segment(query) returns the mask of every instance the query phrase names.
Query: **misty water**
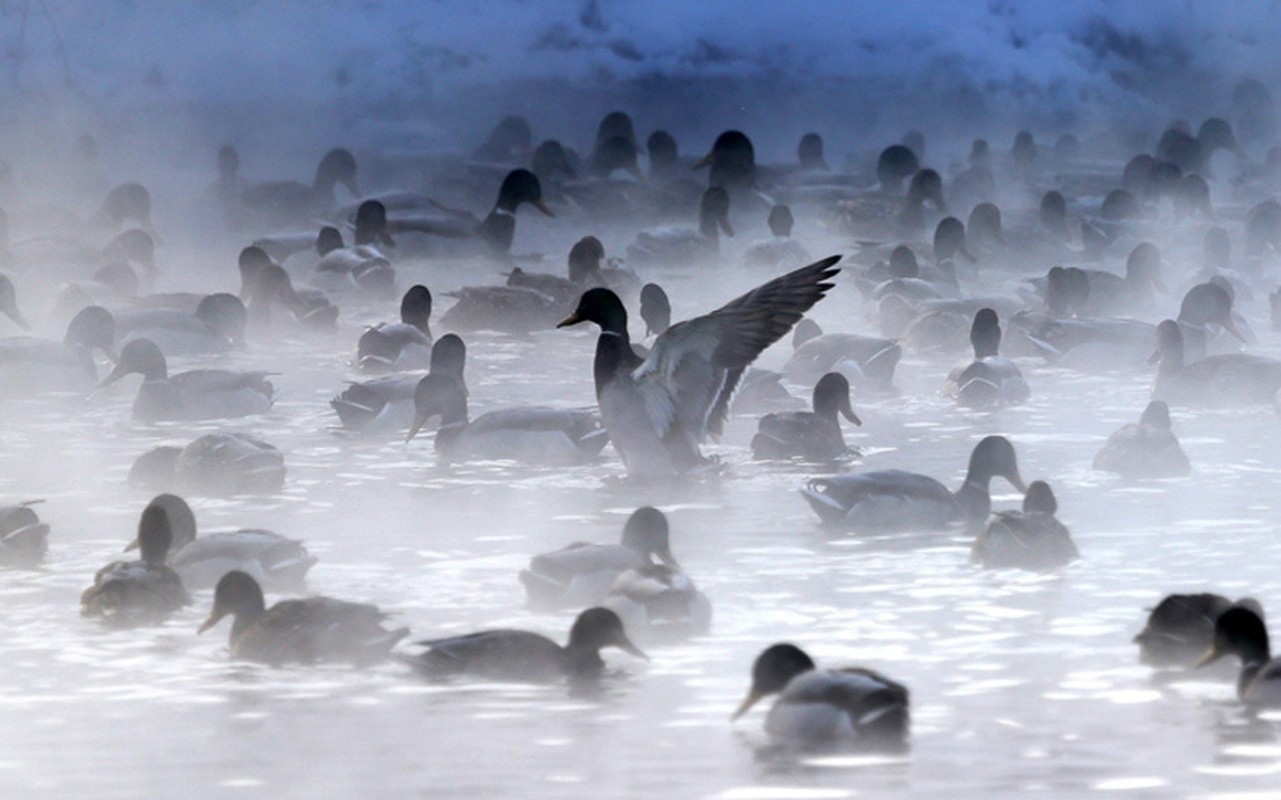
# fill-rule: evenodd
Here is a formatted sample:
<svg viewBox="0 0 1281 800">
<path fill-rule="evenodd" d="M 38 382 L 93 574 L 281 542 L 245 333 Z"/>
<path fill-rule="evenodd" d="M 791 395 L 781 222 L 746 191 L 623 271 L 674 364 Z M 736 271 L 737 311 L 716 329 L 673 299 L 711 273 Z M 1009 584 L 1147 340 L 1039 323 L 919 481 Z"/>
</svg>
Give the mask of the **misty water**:
<svg viewBox="0 0 1281 800">
<path fill-rule="evenodd" d="M 984 570 L 970 562 L 971 535 L 958 531 L 866 536 L 822 528 L 797 490 L 830 467 L 753 460 L 749 446 L 758 416 L 735 414 L 720 441 L 704 446 L 724 467 L 716 473 L 659 485 L 631 482 L 612 447 L 587 466 L 537 468 L 506 461 L 442 465 L 428 432 L 405 444 L 403 433 L 356 435 L 342 430 L 328 400 L 359 376 L 349 362 L 364 327 L 396 316 L 395 300 L 343 297 L 336 333 L 251 329 L 247 348 L 221 356 L 170 357 L 170 372 L 200 367 L 272 371 L 278 397 L 270 413 L 233 420 L 146 423 L 130 420 L 137 375 L 91 395 L 8 395 L 0 409 L 0 501 L 33 501 L 53 532 L 40 569 L 0 571 L 0 790 L 8 797 L 700 797 L 749 800 L 867 797 L 1085 796 L 1275 798 L 1281 781 L 1281 715 L 1247 713 L 1235 695 L 1236 660 L 1170 677 L 1140 664 L 1132 638 L 1161 596 L 1194 590 L 1257 598 L 1271 612 L 1281 597 L 1281 428 L 1273 408 L 1173 409 L 1174 427 L 1193 466 L 1191 477 L 1129 483 L 1090 467 L 1110 432 L 1137 419 L 1152 393 L 1153 367 L 1089 374 L 1020 357 L 1033 396 L 1025 405 L 992 411 L 964 410 L 938 391 L 958 357 L 905 352 L 890 396 L 854 392 L 861 428 L 842 422 L 847 442 L 864 453 L 841 470 L 910 469 L 959 487 L 972 446 L 989 433 L 1012 440 L 1024 479 L 1050 481 L 1082 559 L 1051 574 Z M 576 612 L 531 613 L 516 575 L 532 556 L 576 541 L 613 542 L 633 509 L 651 503 L 669 515 L 674 554 L 714 605 L 712 632 L 683 643 L 648 646 L 649 663 L 610 649 L 599 692 L 465 680 L 429 683 L 403 665 L 266 667 L 229 658 L 226 625 L 198 637 L 212 592 L 158 626 L 119 631 L 79 616 L 78 598 L 101 566 L 119 558 L 153 492 L 128 484 L 131 464 L 146 450 L 218 430 L 251 433 L 286 453 L 286 487 L 272 496 L 189 497 L 202 533 L 258 526 L 303 541 L 320 562 L 308 575 L 308 592 L 380 605 L 417 640 L 494 627 L 534 629 L 563 642 Z M 56 121 L 11 117 L 7 144 L 32 198 L 92 210 L 111 183 L 143 178 L 156 198 L 159 276 L 146 291 L 238 291 L 236 255 L 253 237 L 226 229 L 201 201 L 222 135 L 235 140 L 253 178 L 307 177 L 327 146 L 349 145 L 363 164 L 388 163 L 410 151 L 459 160 L 508 111 L 527 112 L 537 132 L 589 149 L 594 124 L 616 106 L 634 113 L 640 134 L 671 126 L 687 156 L 704 153 L 718 130 L 739 126 L 758 139 L 758 163 L 790 161 L 801 133 L 822 130 L 833 166 L 866 172 L 877 151 L 914 125 L 911 114 L 848 122 L 819 97 L 797 99 L 795 120 L 756 107 L 737 115 L 725 97 L 749 98 L 754 72 L 712 64 L 699 92 L 731 85 L 711 111 L 664 103 L 669 77 L 646 83 L 620 71 L 606 92 L 577 72 L 546 86 L 550 103 L 579 96 L 583 105 L 559 115 L 521 95 L 509 53 L 486 61 L 489 90 L 462 91 L 456 74 L 439 81 L 429 107 L 466 116 L 413 122 L 398 112 L 351 122 L 333 109 L 354 94 L 347 83 L 309 82 L 281 109 L 258 97 L 238 109 L 218 92 L 245 91 L 245 77 L 200 78 L 193 53 L 169 59 L 164 99 L 134 95 L 146 72 L 105 47 L 74 60 L 81 83 Z M 823 666 L 868 665 L 911 688 L 911 749 L 901 754 L 780 752 L 763 734 L 763 709 L 731 723 L 758 652 L 778 640 L 800 644 Z M 522 404 L 593 406 L 594 326 L 522 334 L 466 333 L 471 414 Z M 1104 137 L 1129 96 L 1108 95 L 1066 114 L 1051 93 L 1027 98 L 1042 150 L 1073 125 L 1104 150 L 1073 167 L 1090 178 L 1072 198 L 1073 214 L 1094 213 L 1132 154 L 1114 145 L 1137 129 L 1150 149 L 1169 119 L 1217 114 L 1212 78 L 1188 66 L 1203 81 L 1179 107 L 1163 74 L 1129 128 Z M 642 270 L 669 292 L 676 321 L 704 313 L 773 276 L 741 267 L 742 253 L 766 232 L 764 212 L 730 211 L 737 231 L 714 266 Z M 875 310 L 852 280 L 876 258 L 828 214 L 803 206 L 794 236 L 814 255 L 846 255 L 834 289 L 809 315 L 827 330 L 880 335 Z M 523 268 L 561 273 L 571 244 L 590 232 L 616 257 L 646 223 L 594 220 L 569 211 L 551 219 L 522 207 L 512 250 Z M 398 288 L 424 283 L 438 299 L 432 327 L 457 287 L 500 283 L 510 264 L 452 256 L 395 258 Z M 1175 224 L 1166 208 L 1138 234 L 1161 247 L 1169 287 L 1152 322 L 1172 316 L 1198 268 L 1205 223 Z M 963 116 L 951 130 L 948 105 L 921 112 L 930 156 L 947 181 L 977 135 L 1004 153 L 1018 125 Z M 65 275 L 33 268 L 8 270 L 35 335 L 60 340 L 69 315 L 53 310 Z M 84 130 L 101 138 L 103 189 L 68 195 L 66 153 Z M 962 274 L 968 295 L 1008 295 L 1051 262 Z M 315 3 L 298 14 L 352 20 L 355 52 L 397 13 Z M 1281 336 L 1270 328 L 1266 290 L 1235 305 L 1258 337 L 1248 352 L 1281 357 Z M 1219 221 L 1238 242 L 1248 203 L 1234 195 L 1227 162 L 1212 189 Z M 461 53 L 484 52 L 486 41 L 455 4 L 441 5 Z M 413 171 L 362 174 L 362 191 L 433 188 Z M 209 24 L 209 10 L 188 9 L 171 23 L 148 17 L 138 33 L 151 48 L 166 26 Z M 1006 226 L 1032 225 L 1037 195 L 1007 192 Z M 580 23 L 580 3 L 542 12 L 514 3 L 516 18 Z M 66 41 L 91 44 L 95 12 L 67 12 Z M 725 48 L 747 48 L 762 26 L 740 22 L 725 29 Z M 57 51 L 32 29 L 31 58 L 56 76 Z M 291 21 L 254 3 L 228 26 Z M 998 477 L 992 485 L 995 510 L 1018 509 L 1021 495 Z M 30 76 L 10 77 L 23 113 L 38 107 Z M 41 228 L 14 198 L 14 241 Z M 405 51 L 354 60 L 358 82 Z M 610 29 L 657 37 L 624 7 Z M 757 363 L 778 370 L 792 349 L 786 337 Z M 792 33 L 798 43 L 822 31 L 822 10 Z M 975 87 L 1008 64 L 996 55 L 973 76 Z M 1142 38 L 1152 21 L 1139 15 L 1118 22 Z M 341 60 L 330 46 L 315 57 L 325 75 Z M 1090 266 L 1122 272 L 1124 249 Z M 255 44 L 245 68 L 272 70 Z M 136 17 L 104 15 L 109 35 Z M 881 21 L 869 35 L 892 41 L 895 28 Z M 1252 17 L 1228 14 L 1224 26 L 1248 27 Z M 786 383 L 793 396 L 808 400 L 811 386 Z M 933 23 L 920 22 L 921 37 L 938 42 Z M 787 90 L 771 82 L 760 96 L 776 99 Z M 1275 262 L 1256 286 L 1277 285 Z M 214 35 L 201 52 L 231 47 Z M 0 318 L 0 337 L 22 333 Z M 928 231 L 910 241 L 928 253 Z M 42 146 L 38 130 L 62 137 Z"/>
</svg>

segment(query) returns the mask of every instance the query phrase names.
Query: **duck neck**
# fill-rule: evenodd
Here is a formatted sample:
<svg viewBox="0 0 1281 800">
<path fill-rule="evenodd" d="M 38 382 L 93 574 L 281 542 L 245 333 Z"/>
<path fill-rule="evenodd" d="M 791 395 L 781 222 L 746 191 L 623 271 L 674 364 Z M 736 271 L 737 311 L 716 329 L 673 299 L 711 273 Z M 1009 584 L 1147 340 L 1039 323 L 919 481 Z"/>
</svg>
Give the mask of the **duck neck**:
<svg viewBox="0 0 1281 800">
<path fill-rule="evenodd" d="M 259 621 L 265 612 L 265 603 L 260 593 L 257 597 L 247 598 L 243 601 L 244 605 L 235 612 L 230 637 L 233 643 L 240 639 L 243 634 Z"/>
<path fill-rule="evenodd" d="M 481 223 L 478 229 L 478 235 L 491 249 L 496 255 L 505 255 L 510 252 L 511 246 L 514 239 L 515 221 L 515 213 L 514 208 L 504 208 L 500 198 L 500 202 Z"/>
<path fill-rule="evenodd" d="M 622 372 L 629 371 L 639 365 L 639 360 L 632 349 L 626 329 L 620 333 L 603 329 L 598 338 L 593 368 L 595 386 L 598 400 L 606 386 Z"/>
<path fill-rule="evenodd" d="M 603 670 L 605 665 L 598 648 L 585 645 L 570 644 L 564 647 L 562 651 L 565 671 L 570 677 L 591 677 L 597 675 Z"/>
<path fill-rule="evenodd" d="M 459 392 L 446 401 L 441 413 L 441 422 L 435 438 L 435 448 L 440 452 L 449 453 L 454 450 L 469 424 L 469 417 L 466 397 L 463 393 Z"/>
<path fill-rule="evenodd" d="M 968 475 L 965 483 L 954 493 L 954 497 L 959 507 L 962 521 L 966 524 L 967 529 L 977 533 L 986 521 L 991 511 L 991 501 L 989 489 L 990 478 L 982 481 L 973 480 Z"/>
</svg>

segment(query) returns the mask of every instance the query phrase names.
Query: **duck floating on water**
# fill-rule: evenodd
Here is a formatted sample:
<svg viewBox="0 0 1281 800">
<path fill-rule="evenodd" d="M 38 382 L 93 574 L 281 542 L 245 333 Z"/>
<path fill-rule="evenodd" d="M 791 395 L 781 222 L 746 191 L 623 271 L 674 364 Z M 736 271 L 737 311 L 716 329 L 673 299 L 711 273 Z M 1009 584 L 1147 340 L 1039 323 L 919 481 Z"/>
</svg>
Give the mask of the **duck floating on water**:
<svg viewBox="0 0 1281 800">
<path fill-rule="evenodd" d="M 943 394 L 956 398 L 959 404 L 972 408 L 992 408 L 1018 404 L 1026 401 L 1030 395 L 1030 390 L 1017 365 L 1009 359 L 998 354 L 1002 334 L 996 310 L 985 308 L 975 314 L 970 334 L 975 359 L 968 364 L 955 368 L 948 377 Z"/>
<path fill-rule="evenodd" d="M 843 458 L 856 453 L 845 445 L 838 416 L 842 416 L 855 425 L 863 424 L 851 407 L 849 382 L 840 373 L 829 373 L 821 378 L 813 389 L 813 411 L 781 412 L 767 415 L 760 420 L 757 431 L 750 444 L 756 459 L 784 459 L 796 457 L 819 461 Z"/>
<path fill-rule="evenodd" d="M 1192 668 L 1214 643 L 1216 619 L 1235 605 L 1247 606 L 1262 617 L 1262 609 L 1254 599 L 1246 598 L 1235 602 L 1218 594 L 1208 593 L 1167 595 L 1151 610 L 1144 628 L 1133 640 L 1140 648 L 1140 663 L 1159 668 Z"/>
<path fill-rule="evenodd" d="M 197 631 L 203 633 L 213 628 L 226 616 L 234 617 L 228 645 L 233 658 L 269 664 L 335 662 L 365 665 L 386 660 L 395 644 L 409 634 L 406 628 L 388 630 L 383 625 L 388 615 L 372 605 L 321 597 L 281 601 L 268 608 L 260 585 L 249 574 L 232 570 L 221 577 L 215 589 L 213 607 L 209 617 Z"/>
<path fill-rule="evenodd" d="M 1183 331 L 1178 323 L 1172 320 L 1165 320 L 1157 327 L 1157 349 L 1152 358 L 1158 365 L 1152 397 L 1172 405 L 1214 408 L 1272 404 L 1281 385 L 1281 360 L 1250 354 L 1239 353 L 1214 355 L 1185 364 Z"/>
<path fill-rule="evenodd" d="M 218 432 L 201 436 L 184 446 L 161 446 L 146 452 L 136 460 L 130 471 L 129 480 L 131 484 L 166 490 L 180 491 L 205 496 L 226 496 L 244 494 L 267 495 L 278 493 L 284 485 L 286 474 L 284 455 L 275 447 L 263 441 L 242 433 Z"/>
<path fill-rule="evenodd" d="M 140 520 L 137 537 L 141 560 L 129 562 L 113 562 L 98 572 L 93 585 L 81 596 L 81 614 L 87 617 L 98 617 L 113 625 L 128 626 L 159 624 L 174 612 L 192 602 L 177 572 L 165 563 L 173 540 L 171 524 L 164 507 L 152 505 L 145 509 Z"/>
<path fill-rule="evenodd" d="M 811 657 L 794 644 L 782 643 L 773 645 L 762 652 L 753 663 L 751 689 L 731 719 L 738 719 L 766 696 L 778 695 L 766 718 L 765 730 L 772 740 L 781 745 L 802 749 L 840 745 L 871 750 L 900 750 L 905 747 L 910 728 L 909 689 L 873 670 L 858 667 L 820 671 Z"/>
<path fill-rule="evenodd" d="M 568 643 L 562 646 L 539 634 L 525 631 L 505 629 L 489 630 L 453 637 L 416 642 L 428 650 L 419 655 L 405 660 L 420 672 L 434 678 L 468 675 L 499 680 L 541 683 L 564 679 L 589 680 L 600 676 L 605 666 L 599 651 L 606 647 L 616 647 L 638 658 L 648 660 L 648 656 L 631 642 L 618 615 L 609 609 L 594 607 L 580 613 L 571 628 Z"/>
<path fill-rule="evenodd" d="M 1004 569 L 1013 568 L 1037 571 L 1046 571 L 1060 568 L 1078 559 L 1079 552 L 1066 527 L 1055 517 L 1058 507 L 1057 500 L 1048 484 L 1043 481 L 1034 481 L 1027 489 L 1020 512 L 999 512 L 975 541 L 971 555 L 974 561 L 989 569 Z"/>
<path fill-rule="evenodd" d="M 1169 408 L 1164 401 L 1156 400 L 1149 403 L 1138 422 L 1128 424 L 1111 434 L 1106 444 L 1094 457 L 1093 469 L 1118 474 L 1126 478 L 1163 478 L 1187 475 L 1190 471 L 1190 463 L 1171 427 Z"/>
<path fill-rule="evenodd" d="M 342 426 L 347 430 L 365 432 L 407 431 L 414 419 L 414 397 L 421 375 L 391 375 L 351 384 L 339 395 L 330 401 L 330 405 L 338 415 Z M 445 334 L 432 345 L 428 373 L 453 379 L 467 392 L 464 374 L 466 359 L 466 345 L 457 334 Z"/>
<path fill-rule="evenodd" d="M 826 281 L 837 274 L 840 256 L 832 256 L 766 283 L 709 314 L 674 325 L 656 339 L 647 358 L 641 359 L 631 347 L 627 326 L 627 312 L 617 295 L 606 289 L 593 289 L 583 294 L 574 313 L 557 325 L 561 328 L 589 320 L 600 327 L 594 366 L 596 391 L 605 428 L 632 477 L 656 478 L 675 475 L 707 464 L 698 447 L 709 433 L 720 433 L 728 414 L 731 396 L 745 370 L 765 348 L 783 336 L 834 285 Z"/>
<path fill-rule="evenodd" d="M 130 374 L 142 374 L 143 380 L 133 406 L 133 418 L 140 421 L 189 420 L 232 418 L 264 413 L 270 409 L 274 401 L 274 389 L 265 372 L 232 372 L 224 370 L 193 370 L 169 376 L 164 355 L 156 344 L 146 339 L 136 339 L 125 346 L 115 367 L 99 384 L 99 388 L 105 387 Z"/>
<path fill-rule="evenodd" d="M 365 373 L 378 373 L 426 368 L 431 363 L 432 337 L 429 324 L 432 307 L 432 296 L 426 286 L 415 285 L 404 294 L 400 307 L 400 323 L 381 323 L 366 330 L 359 339 L 354 363 L 358 370 Z"/>
<path fill-rule="evenodd" d="M 899 470 L 884 470 L 811 479 L 801 493 L 823 523 L 859 531 L 888 532 L 939 529 L 958 520 L 975 532 L 986 522 L 991 506 L 989 488 L 992 477 L 1001 476 L 1022 493 L 1027 490 L 1019 474 L 1015 451 L 1009 440 L 1001 436 L 987 436 L 972 451 L 965 480 L 955 493 L 933 478 Z"/>
<path fill-rule="evenodd" d="M 31 501 L 15 505 L 0 505 L 0 566 L 12 568 L 35 568 L 47 553 L 50 528 L 48 524 L 41 522 L 32 505 L 41 501 Z"/>
<path fill-rule="evenodd" d="M 1223 612 L 1215 621 L 1213 644 L 1197 662 L 1196 667 L 1203 667 L 1226 655 L 1236 655 L 1242 663 L 1237 688 L 1238 698 L 1248 706 L 1256 708 L 1281 708 L 1281 658 L 1274 659 L 1271 655 L 1268 633 L 1262 617 L 1252 609 L 1242 605 L 1237 605 Z"/>
</svg>

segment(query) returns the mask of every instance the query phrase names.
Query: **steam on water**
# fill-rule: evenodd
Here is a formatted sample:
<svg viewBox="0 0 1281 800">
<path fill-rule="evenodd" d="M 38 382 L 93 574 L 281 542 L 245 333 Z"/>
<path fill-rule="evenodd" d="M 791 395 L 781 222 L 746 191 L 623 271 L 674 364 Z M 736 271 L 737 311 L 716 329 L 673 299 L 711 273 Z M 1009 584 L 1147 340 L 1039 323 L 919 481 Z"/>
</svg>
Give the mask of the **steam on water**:
<svg viewBox="0 0 1281 800">
<path fill-rule="evenodd" d="M 52 534 L 39 568 L 0 571 L 0 682 L 5 686 L 0 784 L 13 797 L 251 796 L 623 796 L 776 797 L 1084 795 L 1267 797 L 1281 763 L 1275 716 L 1246 714 L 1235 696 L 1236 664 L 1171 676 L 1140 665 L 1132 639 L 1159 598 L 1173 592 L 1214 592 L 1276 608 L 1281 430 L 1271 402 L 1214 411 L 1171 401 L 1171 422 L 1191 465 L 1190 477 L 1126 481 L 1091 466 L 1110 433 L 1141 416 L 1154 387 L 1146 351 L 1047 360 L 1016 312 L 1046 313 L 1029 280 L 1061 265 L 1122 273 L 1135 244 L 1156 245 L 1166 292 L 1107 312 L 1153 325 L 1178 315 L 1185 292 L 1217 274 L 1229 288 L 1242 343 L 1211 323 L 1208 352 L 1281 356 L 1268 299 L 1279 283 L 1276 228 L 1246 231 L 1257 206 L 1277 194 L 1275 98 L 1280 18 L 1271 4 L 827 4 L 550 2 L 17 2 L 1 5 L 0 199 L 9 233 L 0 264 L 33 335 L 57 343 L 81 307 L 181 303 L 172 293 L 240 292 L 239 254 L 259 236 L 339 226 L 351 244 L 350 216 L 325 212 L 277 225 L 237 207 L 241 190 L 274 179 L 310 182 L 322 155 L 338 146 L 353 151 L 362 196 L 402 189 L 484 216 L 509 168 L 531 166 L 532 147 L 551 139 L 579 155 L 578 178 L 548 177 L 542 188 L 555 218 L 522 204 L 508 256 L 413 234 L 389 252 L 396 290 L 331 292 L 337 328 L 317 334 L 278 308 L 269 326 L 251 318 L 246 345 L 220 354 L 168 355 L 168 373 L 201 368 L 270 372 L 277 398 L 268 412 L 225 420 L 145 422 L 130 417 L 140 380 L 39 392 L 30 373 L 1 362 L 0 506 L 29 501 Z M 514 334 L 443 323 L 460 287 L 500 285 L 512 269 L 563 274 L 572 245 L 589 234 L 669 295 L 675 322 L 695 317 L 806 261 L 794 248 L 756 268 L 772 204 L 788 203 L 803 253 L 845 255 L 835 288 L 808 315 L 826 331 L 899 338 L 904 351 L 888 393 L 856 379 L 844 439 L 863 455 L 837 465 L 753 459 L 751 443 L 767 407 L 736 409 L 719 441 L 703 445 L 721 469 L 674 483 L 631 482 L 613 447 L 583 466 L 531 467 L 506 459 L 445 464 L 433 449 L 433 422 L 407 444 L 408 417 L 359 436 L 344 430 L 328 401 L 358 379 L 351 357 L 365 327 L 397 318 L 401 293 L 416 283 L 431 288 L 433 335 L 461 328 L 470 416 L 517 405 L 592 407 L 595 329 L 540 326 Z M 206 588 L 162 625 L 119 630 L 79 617 L 78 596 L 135 535 L 142 510 L 158 491 L 128 480 L 139 455 L 217 432 L 249 434 L 284 454 L 285 482 L 260 494 L 186 491 L 202 533 L 260 527 L 303 542 L 316 559 L 305 592 L 380 605 L 417 640 L 492 628 L 536 629 L 563 643 L 578 608 L 532 612 L 516 575 L 533 556 L 575 541 L 614 542 L 634 509 L 651 504 L 668 514 L 673 554 L 714 607 L 710 632 L 677 644 L 648 646 L 650 663 L 607 649 L 608 673 L 599 694 L 477 681 L 425 682 L 402 664 L 267 668 L 228 659 L 226 625 L 197 638 L 213 600 Z M 973 531 L 862 535 L 822 526 L 797 491 L 813 476 L 902 468 L 960 487 L 973 445 L 995 433 L 1013 442 L 1023 481 L 1046 480 L 1082 557 L 1049 573 L 982 569 L 970 562 Z M 986 199 L 1000 206 L 1005 242 L 954 260 L 963 296 L 989 298 L 1031 395 L 1020 405 L 976 411 L 939 392 L 970 348 L 968 318 L 933 352 L 904 331 L 921 309 L 877 298 L 870 271 L 907 243 L 937 293 L 934 228 L 944 214 L 927 202 L 919 226 L 899 217 L 902 199 L 876 188 L 876 156 L 914 130 L 920 165 L 941 174 L 948 213 L 973 228 L 970 211 Z M 912 729 L 908 754 L 779 753 L 769 747 L 758 711 L 730 726 L 759 651 L 782 640 L 800 645 L 822 666 L 867 665 L 911 688 Z M 755 189 L 734 191 L 717 255 L 692 266 L 629 247 L 644 228 L 695 227 L 707 173 L 686 170 L 727 129 L 750 135 L 759 169 Z M 1209 187 L 1208 213 L 1192 190 L 1139 192 L 1135 219 L 1109 220 L 1102 203 L 1139 152 L 1178 162 L 1210 117 L 1228 121 L 1237 144 L 1181 163 Z M 682 162 L 660 196 L 623 169 L 602 185 L 588 182 L 597 123 L 615 109 L 630 114 L 647 176 L 646 139 L 660 129 L 675 138 Z M 136 291 L 99 270 L 122 256 L 105 245 L 127 227 L 100 213 L 110 189 L 134 181 L 150 190 L 155 269 L 131 252 Z M 472 155 L 503 117 L 527 119 L 530 149 L 494 160 Z M 1048 190 L 1064 195 L 1067 238 L 1053 240 L 1038 220 Z M 796 147 L 806 133 L 821 134 L 828 171 L 801 172 Z M 241 184 L 220 195 L 215 164 L 220 146 L 236 148 Z M 999 478 L 992 483 L 994 511 L 1020 509 L 1021 495 Z M 992 183 L 974 182 L 973 140 L 988 142 Z M 781 382 L 802 409 L 819 374 Z M 791 354 L 790 334 L 756 365 L 779 371 Z M 298 290 L 312 281 L 307 259 L 285 263 Z M 1022 130 L 1035 137 L 1030 164 L 1011 152 Z M 1206 255 L 1214 227 L 1227 234 L 1229 255 Z M 632 336 L 642 339 L 636 286 L 629 297 Z M 0 337 L 27 336 L 12 318 L 0 317 Z M 336 205 L 357 200 L 339 183 Z"/>
</svg>

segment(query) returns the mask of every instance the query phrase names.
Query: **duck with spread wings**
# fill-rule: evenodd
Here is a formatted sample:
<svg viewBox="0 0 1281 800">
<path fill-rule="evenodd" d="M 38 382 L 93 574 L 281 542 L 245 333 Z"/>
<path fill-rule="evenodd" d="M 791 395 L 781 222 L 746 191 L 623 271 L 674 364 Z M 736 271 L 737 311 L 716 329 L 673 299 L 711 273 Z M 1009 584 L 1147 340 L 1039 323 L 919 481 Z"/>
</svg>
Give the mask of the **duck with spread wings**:
<svg viewBox="0 0 1281 800">
<path fill-rule="evenodd" d="M 597 287 L 583 294 L 575 311 L 557 326 L 564 327 L 591 320 L 601 327 L 594 364 L 596 391 L 604 425 L 632 477 L 651 478 L 678 475 L 707 463 L 698 448 L 707 435 L 721 433 L 733 393 L 746 368 L 769 346 L 781 338 L 834 286 L 828 281 L 837 274 L 840 256 L 831 256 L 766 283 L 710 313 L 672 326 L 656 339 L 647 358 L 642 359 L 632 348 L 627 329 L 627 312 L 616 293 Z"/>
</svg>

